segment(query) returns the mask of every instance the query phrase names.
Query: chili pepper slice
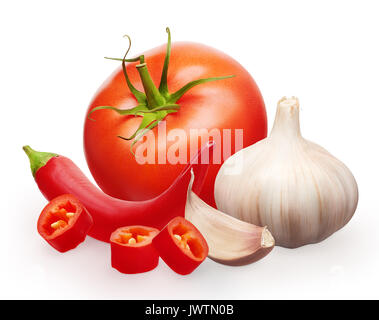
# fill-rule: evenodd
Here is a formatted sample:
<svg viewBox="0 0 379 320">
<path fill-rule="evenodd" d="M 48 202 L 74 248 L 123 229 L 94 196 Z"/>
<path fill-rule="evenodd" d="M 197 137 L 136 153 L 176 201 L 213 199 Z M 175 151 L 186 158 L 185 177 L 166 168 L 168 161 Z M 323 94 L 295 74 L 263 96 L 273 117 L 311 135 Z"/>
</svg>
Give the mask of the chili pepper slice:
<svg viewBox="0 0 379 320">
<path fill-rule="evenodd" d="M 146 272 L 152 270 L 158 265 L 159 257 L 158 253 L 152 244 L 152 239 L 159 233 L 159 229 L 142 226 L 129 226 L 119 228 L 112 233 L 110 238 L 111 250 L 111 259 L 112 267 L 116 269 L 122 273 L 131 274 Z"/>
<path fill-rule="evenodd" d="M 88 212 L 75 196 L 69 194 L 65 194 L 55 198 L 48 203 L 42 211 L 38 220 L 37 229 L 40 235 L 54 248 L 61 252 L 65 252 L 78 246 L 80 243 L 84 241 L 87 234 L 93 224 L 92 218 Z"/>
<path fill-rule="evenodd" d="M 198 229 L 190 222 L 181 217 L 176 217 L 170 221 L 167 225 L 153 240 L 153 244 L 160 256 L 172 270 L 182 275 L 190 274 L 194 270 L 204 261 L 208 254 L 209 249 L 206 241 Z"/>
</svg>

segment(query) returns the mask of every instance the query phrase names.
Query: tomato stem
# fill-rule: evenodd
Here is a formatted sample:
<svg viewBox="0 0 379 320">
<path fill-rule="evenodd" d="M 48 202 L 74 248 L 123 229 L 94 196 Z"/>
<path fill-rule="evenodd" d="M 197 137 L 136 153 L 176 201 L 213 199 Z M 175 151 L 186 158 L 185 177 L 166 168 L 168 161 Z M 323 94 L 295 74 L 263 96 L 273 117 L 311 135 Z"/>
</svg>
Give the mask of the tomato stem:
<svg viewBox="0 0 379 320">
<path fill-rule="evenodd" d="M 147 107 L 150 109 L 165 105 L 165 100 L 155 85 L 148 71 L 146 63 L 142 63 L 144 64 L 138 64 L 136 67 L 138 71 L 143 85 L 147 100 Z"/>
</svg>

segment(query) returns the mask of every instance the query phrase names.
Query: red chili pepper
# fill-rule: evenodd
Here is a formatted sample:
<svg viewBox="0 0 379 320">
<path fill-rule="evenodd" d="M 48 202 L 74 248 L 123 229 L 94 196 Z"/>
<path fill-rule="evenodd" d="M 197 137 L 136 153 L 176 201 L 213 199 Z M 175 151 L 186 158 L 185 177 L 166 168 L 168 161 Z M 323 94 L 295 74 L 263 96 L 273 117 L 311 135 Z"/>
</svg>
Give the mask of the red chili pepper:
<svg viewBox="0 0 379 320">
<path fill-rule="evenodd" d="M 158 265 L 159 257 L 158 253 L 152 244 L 152 240 L 159 232 L 159 230 L 155 228 L 151 228 L 144 226 L 130 226 L 126 227 L 122 227 L 113 232 L 110 238 L 112 267 L 116 269 L 122 273 L 131 274 L 146 272 L 152 270 Z"/>
<path fill-rule="evenodd" d="M 37 224 L 37 228 L 40 235 L 52 246 L 60 252 L 65 252 L 78 246 L 82 242 L 84 241 L 87 234 L 93 224 L 92 218 L 88 212 L 79 201 L 77 198 L 69 194 L 65 194 L 55 198 L 49 203 L 45 207 L 41 213 Z"/>
<path fill-rule="evenodd" d="M 160 256 L 172 270 L 182 275 L 190 274 L 194 270 L 204 261 L 208 254 L 209 249 L 206 241 L 202 235 L 194 225 L 190 222 L 181 217 L 176 217 L 168 223 L 166 227 L 153 239 L 153 244 Z"/>
<path fill-rule="evenodd" d="M 209 142 L 201 149 L 167 190 L 157 197 L 147 201 L 127 201 L 114 198 L 106 194 L 92 184 L 77 166 L 68 158 L 51 153 L 38 152 L 27 146 L 23 148 L 29 157 L 33 175 L 38 186 L 43 195 L 49 200 L 63 194 L 73 194 L 80 200 L 92 216 L 94 224 L 90 231 L 89 235 L 99 240 L 108 242 L 112 232 L 119 227 L 129 225 L 143 225 L 162 229 L 174 216 L 184 216 L 188 185 L 191 177 L 190 171 L 192 167 L 195 172 L 196 180 L 192 191 L 199 193 L 208 169 L 208 164 L 201 164 L 200 158 L 211 150 L 215 143 Z"/>
</svg>

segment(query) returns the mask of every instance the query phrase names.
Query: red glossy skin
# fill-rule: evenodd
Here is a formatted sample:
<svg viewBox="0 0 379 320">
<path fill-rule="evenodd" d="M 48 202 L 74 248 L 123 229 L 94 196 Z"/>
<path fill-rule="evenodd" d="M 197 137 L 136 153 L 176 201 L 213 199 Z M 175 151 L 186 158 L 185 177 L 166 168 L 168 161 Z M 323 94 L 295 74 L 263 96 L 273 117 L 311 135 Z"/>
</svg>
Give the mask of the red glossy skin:
<svg viewBox="0 0 379 320">
<path fill-rule="evenodd" d="M 223 129 L 243 129 L 244 148 L 266 137 L 267 133 L 267 122 L 264 101 L 256 84 L 248 72 L 236 61 L 222 52 L 200 43 L 173 43 L 168 74 L 168 87 L 170 92 L 174 92 L 190 81 L 202 78 L 235 75 L 234 78 L 211 82 L 192 88 L 177 102 L 181 107 L 179 111 L 166 117 L 167 131 L 177 128 L 184 129 L 189 138 L 189 129 L 203 128 L 210 130 L 214 128 Z M 100 188 L 108 194 L 121 199 L 134 200 L 145 200 L 156 196 L 169 187 L 183 169 L 185 164 L 151 164 L 139 165 L 130 151 L 130 142 L 117 138 L 118 134 L 127 138 L 135 131 L 141 121 L 141 117 L 122 116 L 110 110 L 98 110 L 90 116 L 97 121 L 91 121 L 86 117 L 84 128 L 84 149 L 89 169 Z M 122 109 L 128 109 L 138 104 L 127 87 L 120 67 L 109 77 L 98 91 L 91 102 L 87 112 L 98 106 L 110 106 Z M 145 57 L 148 69 L 155 84 L 159 84 L 166 47 L 162 46 L 145 53 Z M 214 206 L 214 181 L 221 164 L 212 164 L 200 195 L 203 200 Z M 142 91 L 143 87 L 134 63 L 128 63 L 127 68 L 131 81 L 137 89 Z M 159 153 L 157 128 L 153 128 L 155 139 L 155 154 Z M 190 155 L 190 143 L 188 138 L 184 147 Z M 167 142 L 167 150 L 173 142 Z M 218 144 L 215 148 L 221 148 L 222 144 Z M 234 152 L 234 144 L 232 144 L 232 155 Z M 148 148 L 154 148 L 151 143 Z"/>
<path fill-rule="evenodd" d="M 158 253 L 152 244 L 152 240 L 159 232 L 159 230 L 155 228 L 151 228 L 143 226 L 131 226 L 127 227 L 122 227 L 113 232 L 110 238 L 111 250 L 111 257 L 112 267 L 116 269 L 122 273 L 131 274 L 146 272 L 152 270 L 158 265 L 159 259 Z M 136 239 L 136 235 L 141 235 L 145 237 L 143 241 L 133 244 L 123 243 L 122 238 L 120 238 L 120 233 L 132 233 Z"/>
<path fill-rule="evenodd" d="M 174 216 L 184 216 L 188 185 L 190 180 L 190 171 L 192 167 L 196 177 L 196 183 L 195 190 L 200 190 L 207 171 L 207 165 L 195 164 L 197 157 L 201 155 L 200 151 L 198 156 L 193 159 L 182 172 L 171 186 L 158 197 L 144 201 L 130 201 L 122 200 L 109 196 L 93 185 L 76 165 L 69 159 L 62 156 L 53 157 L 42 167 L 36 172 L 35 180 L 40 190 L 45 197 L 50 200 L 60 195 L 69 193 L 75 195 L 92 216 L 94 223 L 88 234 L 92 237 L 105 242 L 109 242 L 110 235 L 117 228 L 127 225 L 142 225 L 162 229 Z M 201 152 L 207 152 L 213 145 L 206 145 Z"/>
<path fill-rule="evenodd" d="M 38 220 L 37 229 L 39 233 L 52 247 L 61 252 L 65 252 L 74 248 L 84 241 L 88 232 L 91 228 L 93 224 L 92 218 L 86 209 L 75 196 L 68 194 L 63 194 L 51 200 L 50 203 L 45 206 Z M 57 213 L 53 214 L 51 212 L 56 210 L 56 208 L 64 208 L 63 207 L 70 208 L 67 212 L 73 212 L 74 216 L 70 218 L 65 217 L 63 213 L 59 218 Z M 51 223 L 55 222 L 59 219 L 65 219 L 68 223 L 66 227 L 56 230 L 50 227 Z"/>
<path fill-rule="evenodd" d="M 170 268 L 179 274 L 184 275 L 190 274 L 192 272 L 204 261 L 208 254 L 209 249 L 206 241 L 198 229 L 193 224 L 181 217 L 176 217 L 168 223 L 166 227 L 153 239 L 153 244 L 160 256 Z M 183 245 L 180 241 L 175 238 L 175 234 L 182 236 L 186 241 L 190 248 L 190 250 Z"/>
</svg>

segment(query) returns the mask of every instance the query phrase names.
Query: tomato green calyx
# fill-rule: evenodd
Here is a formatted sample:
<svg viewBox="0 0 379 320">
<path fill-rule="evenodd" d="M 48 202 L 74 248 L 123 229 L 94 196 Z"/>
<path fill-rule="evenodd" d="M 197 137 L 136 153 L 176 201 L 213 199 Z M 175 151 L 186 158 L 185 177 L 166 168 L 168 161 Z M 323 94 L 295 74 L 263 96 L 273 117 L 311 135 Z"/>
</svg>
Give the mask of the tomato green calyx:
<svg viewBox="0 0 379 320">
<path fill-rule="evenodd" d="M 157 126 L 159 122 L 163 120 L 169 114 L 178 112 L 180 108 L 177 102 L 187 91 L 196 86 L 208 82 L 226 79 L 234 77 L 234 75 L 201 79 L 195 80 L 190 82 L 174 93 L 170 93 L 168 89 L 167 78 L 171 52 L 171 36 L 170 29 L 166 28 L 168 39 L 166 49 L 166 53 L 162 72 L 159 87 L 157 88 L 151 77 L 143 55 L 130 59 L 125 59 L 129 52 L 131 45 L 131 41 L 130 37 L 126 35 L 129 42 L 129 46 L 123 58 L 112 58 L 106 57 L 106 59 L 114 60 L 122 62 L 122 69 L 126 83 L 130 91 L 138 102 L 137 106 L 130 109 L 120 109 L 110 106 L 99 106 L 92 109 L 88 115 L 88 119 L 95 121 L 91 117 L 92 113 L 104 109 L 108 109 L 116 112 L 121 115 L 141 116 L 142 120 L 136 131 L 129 137 L 117 136 L 125 140 L 134 140 L 131 146 L 131 153 L 135 143 L 139 141 L 147 132 Z M 138 72 L 145 92 L 138 91 L 130 81 L 126 68 L 125 62 L 140 62 L 136 66 Z"/>
<path fill-rule="evenodd" d="M 30 146 L 26 145 L 27 146 L 23 146 L 23 149 L 29 158 L 30 162 L 31 172 L 32 170 L 33 177 L 35 177 L 36 172 L 48 162 L 51 158 L 59 156 L 57 154 L 45 152 L 39 152 L 35 150 L 33 150 Z"/>
</svg>

